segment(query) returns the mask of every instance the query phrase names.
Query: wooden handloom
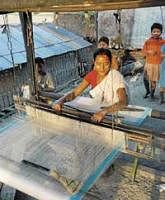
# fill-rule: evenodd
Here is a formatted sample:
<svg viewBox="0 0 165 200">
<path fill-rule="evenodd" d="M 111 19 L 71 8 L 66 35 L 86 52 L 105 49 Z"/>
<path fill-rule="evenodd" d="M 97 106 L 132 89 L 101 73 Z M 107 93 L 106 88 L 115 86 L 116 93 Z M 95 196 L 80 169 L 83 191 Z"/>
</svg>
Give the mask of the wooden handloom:
<svg viewBox="0 0 165 200">
<path fill-rule="evenodd" d="M 92 186 L 100 175 L 107 169 L 118 156 L 122 152 L 138 157 L 148 159 L 157 159 L 156 155 L 142 153 L 131 147 L 131 143 L 142 146 L 152 148 L 163 148 L 163 142 L 159 143 L 160 139 L 164 139 L 164 131 L 154 132 L 154 129 L 149 129 L 144 122 L 149 118 L 152 113 L 149 109 L 145 118 L 141 121 L 141 125 L 132 125 L 123 120 L 123 116 L 119 115 L 115 117 L 108 116 L 100 123 L 95 123 L 90 120 L 92 112 L 87 112 L 68 104 L 64 106 L 61 113 L 55 112 L 50 105 L 38 101 L 30 100 L 23 100 L 23 105 L 27 115 L 21 114 L 7 122 L 0 130 L 0 142 L 1 140 L 0 153 L 1 157 L 0 162 L 0 174 L 3 173 L 5 175 L 0 177 L 0 182 L 7 184 L 35 197 L 36 198 L 45 200 L 44 196 L 35 192 L 33 188 L 36 183 L 36 180 L 40 180 L 44 184 L 51 182 L 47 188 L 47 192 L 50 193 L 50 199 L 56 192 L 61 196 L 57 199 L 81 199 Z M 76 191 L 70 194 L 56 179 L 52 187 L 52 178 L 49 175 L 49 171 L 54 169 L 63 176 L 71 180 L 79 181 L 80 185 Z M 141 107 L 129 107 L 124 108 L 125 111 L 134 112 L 143 112 L 146 110 Z M 31 180 L 28 177 L 27 165 L 34 177 L 38 177 Z M 21 187 L 20 181 L 24 179 L 31 181 Z M 42 183 L 36 187 L 43 188 Z M 19 171 L 12 171 L 10 165 L 14 170 L 15 168 Z M 39 175 L 37 173 L 43 173 L 45 177 Z M 53 192 L 48 188 L 54 187 Z M 16 108 L 21 105 L 16 104 Z M 9 174 L 12 174 L 9 180 Z M 94 163 L 93 167 L 90 163 Z"/>
<path fill-rule="evenodd" d="M 55 169 L 63 175 L 73 180 L 81 181 L 81 186 L 78 191 L 74 192 L 74 194 L 67 194 L 69 199 L 81 199 L 98 178 L 119 154 L 124 145 L 119 143 L 123 141 L 124 134 L 120 131 L 117 131 L 117 134 L 112 135 L 109 128 L 94 125 L 75 119 L 69 113 L 69 118 L 65 116 L 59 116 L 49 111 L 53 111 L 45 107 L 46 110 L 43 110 L 44 106 L 42 104 L 42 109 L 35 106 L 39 106 L 37 101 L 37 105 L 30 103 L 30 105 L 26 105 L 26 111 L 31 117 L 25 116 L 18 118 L 11 119 L 10 123 L 8 122 L 0 131 L 1 132 L 0 139 L 1 142 L 0 151 L 1 156 L 4 156 L 0 159 L 1 165 L 0 172 L 5 175 L 0 177 L 0 181 L 13 187 L 14 182 L 16 183 L 14 187 L 39 199 L 44 199 L 45 197 L 40 194 L 36 195 L 35 191 L 32 189 L 36 183 L 33 178 L 30 184 L 26 185 L 26 180 L 22 190 L 20 182 L 24 179 L 31 179 L 27 177 L 26 164 L 20 161 L 24 160 L 34 164 L 33 167 L 29 166 L 32 174 L 36 177 L 34 167 L 34 166 L 42 166 L 41 168 L 50 169 Z M 49 182 L 52 178 L 48 177 L 43 180 L 41 175 L 41 182 Z M 54 189 L 59 194 L 59 182 Z M 11 170 L 10 165 L 14 170 L 15 168 L 19 171 Z M 13 177 L 8 178 L 10 173 Z M 61 195 L 65 195 L 62 190 Z M 36 173 L 38 174 L 38 169 L 36 169 Z M 42 184 L 36 187 L 42 187 Z M 36 179 L 40 180 L 40 176 Z M 52 192 L 48 189 L 50 193 Z"/>
<path fill-rule="evenodd" d="M 130 125 L 122 123 L 118 123 L 120 118 L 115 118 L 116 121 L 110 117 L 104 119 L 102 123 L 98 124 L 91 122 L 90 118 L 91 114 L 65 106 L 60 114 L 56 113 L 50 106 L 39 102 L 31 101 L 27 101 L 25 107 L 30 111 L 31 109 L 37 113 L 38 121 L 34 121 L 24 116 L 13 118 L 9 121 L 4 123 L 0 130 L 0 181 L 32 196 L 38 199 L 45 200 L 49 200 L 72 199 L 76 200 L 81 199 L 97 179 L 122 151 L 131 155 L 148 159 L 157 158 L 153 155 L 146 155 L 131 148 L 128 143 L 132 142 L 144 146 L 158 147 L 162 149 L 165 149 L 163 141 L 165 137 L 164 114 L 154 112 L 154 121 L 152 117 L 153 112 L 152 110 L 151 115 L 146 117 L 140 126 Z M 53 151 L 50 157 L 45 156 L 40 160 L 36 160 L 38 154 L 40 159 L 42 158 L 42 154 L 47 147 L 50 141 L 57 141 L 61 126 L 58 127 L 57 135 L 53 135 L 52 130 L 44 120 L 41 124 L 39 124 L 42 113 L 47 116 L 46 118 L 49 122 L 50 116 L 56 118 L 57 123 L 49 123 L 53 126 L 57 126 L 59 121 L 63 121 L 64 125 L 68 121 L 72 123 L 82 130 L 85 129 L 88 134 L 86 138 L 93 144 L 101 144 L 106 147 L 105 152 L 103 147 L 101 152 L 95 146 L 92 146 L 96 153 L 103 153 L 102 157 L 96 158 L 96 167 L 92 170 L 88 168 L 88 173 L 84 178 L 80 189 L 75 194 L 71 195 L 63 188 L 59 182 L 54 180 L 42 168 L 48 169 L 55 167 L 53 160 L 55 156 Z M 58 12 L 60 11 L 103 10 L 157 6 L 165 5 L 165 1 L 156 1 L 150 0 L 146 1 L 136 0 L 129 1 L 125 0 L 117 1 L 84 1 L 51 1 L 19 1 L 1 1 L 0 11 L 3 13 L 17 11 L 22 12 L 22 17 L 25 22 L 30 18 L 29 11 L 53 11 Z M 28 34 L 30 22 L 24 24 L 24 36 L 27 35 L 29 40 L 28 42 L 26 37 L 25 45 L 27 49 L 27 62 L 34 66 L 34 50 L 32 40 Z M 69 127 L 64 132 L 62 136 L 67 136 L 69 128 L 72 132 L 73 127 Z M 25 159 L 35 165 L 33 166 L 21 162 Z M 72 138 L 76 137 L 76 129 L 75 134 L 71 134 Z M 34 166 L 43 166 L 37 170 Z M 160 125 L 158 131 L 156 128 L 156 124 Z M 81 138 L 85 140 L 84 134 L 81 134 Z M 48 130 L 49 134 L 42 134 Z M 96 135 L 92 138 L 90 134 Z M 56 142 L 55 145 L 51 144 L 51 146 L 56 146 Z M 30 149 L 33 153 L 29 153 Z M 82 125 L 84 129 L 80 128 Z"/>
</svg>

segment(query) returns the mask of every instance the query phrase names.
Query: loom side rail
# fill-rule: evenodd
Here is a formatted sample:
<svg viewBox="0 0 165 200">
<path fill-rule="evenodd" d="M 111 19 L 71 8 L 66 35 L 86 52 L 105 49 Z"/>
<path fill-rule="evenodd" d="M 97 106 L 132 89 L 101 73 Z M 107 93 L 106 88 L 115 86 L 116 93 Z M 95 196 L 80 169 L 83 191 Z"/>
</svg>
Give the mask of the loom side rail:
<svg viewBox="0 0 165 200">
<path fill-rule="evenodd" d="M 22 192 L 29 194 L 37 199 L 43 200 L 47 199 L 52 200 L 69 200 L 70 198 L 69 194 L 66 191 L 60 184 L 50 177 L 35 168 L 31 166 L 28 166 L 22 163 L 18 163 L 0 156 L 0 182 L 1 182 L 12 187 L 17 189 Z"/>
</svg>

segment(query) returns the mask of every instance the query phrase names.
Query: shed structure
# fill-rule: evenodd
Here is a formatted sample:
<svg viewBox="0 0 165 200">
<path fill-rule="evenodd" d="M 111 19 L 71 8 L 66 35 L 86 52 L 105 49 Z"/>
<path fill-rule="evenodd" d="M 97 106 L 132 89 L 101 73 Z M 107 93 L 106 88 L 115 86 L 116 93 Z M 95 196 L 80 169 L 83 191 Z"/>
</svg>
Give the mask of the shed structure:
<svg viewBox="0 0 165 200">
<path fill-rule="evenodd" d="M 50 23 L 47 24 L 39 24 L 33 25 L 34 35 L 35 56 L 44 58 L 46 63 L 47 71 L 52 74 L 57 90 L 64 87 L 68 83 L 79 78 L 79 67 L 80 63 L 85 63 L 89 66 L 92 58 L 92 44 L 88 42 L 81 37 L 62 28 L 56 26 Z M 9 106 L 13 104 L 13 87 L 17 87 L 16 88 L 17 93 L 22 84 L 30 82 L 30 70 L 27 66 L 26 53 L 23 38 L 21 27 L 20 25 L 10 25 L 10 35 L 12 46 L 12 52 L 14 60 L 14 63 L 12 63 L 12 59 L 10 54 L 10 50 L 8 47 L 9 42 L 7 38 L 7 33 L 1 30 L 0 35 L 1 44 L 0 49 L 0 110 L 2 110 Z"/>
</svg>

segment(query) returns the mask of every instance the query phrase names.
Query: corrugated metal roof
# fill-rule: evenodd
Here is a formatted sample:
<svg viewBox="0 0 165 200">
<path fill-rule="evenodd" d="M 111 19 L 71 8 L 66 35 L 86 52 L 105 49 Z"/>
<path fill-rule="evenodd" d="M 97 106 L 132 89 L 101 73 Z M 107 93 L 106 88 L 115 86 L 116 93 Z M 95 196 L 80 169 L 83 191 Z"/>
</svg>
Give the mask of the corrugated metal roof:
<svg viewBox="0 0 165 200">
<path fill-rule="evenodd" d="M 0 56 L 0 71 L 5 69 L 9 67 L 7 66 L 11 66 L 11 62 L 10 62 L 5 58 L 2 56 Z"/>
<path fill-rule="evenodd" d="M 46 25 L 48 26 L 44 26 L 43 29 L 47 28 L 52 31 L 53 31 L 54 34 L 56 34 L 56 36 L 66 41 L 70 42 L 70 45 L 72 41 L 74 43 L 72 44 L 74 47 L 72 48 L 76 48 L 75 47 L 79 49 L 79 48 L 83 48 L 86 47 L 88 42 L 81 37 L 77 35 L 72 32 L 70 32 L 62 28 L 56 28 L 56 26 L 53 26 L 55 25 L 49 23 L 49 24 Z M 73 38 L 72 39 L 72 40 L 69 39 Z M 76 46 L 74 46 L 75 44 Z"/>
<path fill-rule="evenodd" d="M 33 25 L 34 44 L 35 48 L 35 55 L 38 56 L 45 58 L 77 50 L 91 45 L 90 43 L 85 40 L 81 37 L 60 27 L 56 27 L 55 25 L 49 23 L 47 24 L 43 24 Z M 17 64 L 25 63 L 26 61 L 26 55 L 21 27 L 20 25 L 10 25 L 10 32 L 12 44 L 12 48 L 15 66 Z M 0 48 L 0 70 L 2 70 L 7 69 L 12 67 L 12 61 L 9 49 L 8 47 L 9 43 L 7 39 L 7 36 L 5 32 L 0 31 L 0 39 L 1 43 Z"/>
</svg>

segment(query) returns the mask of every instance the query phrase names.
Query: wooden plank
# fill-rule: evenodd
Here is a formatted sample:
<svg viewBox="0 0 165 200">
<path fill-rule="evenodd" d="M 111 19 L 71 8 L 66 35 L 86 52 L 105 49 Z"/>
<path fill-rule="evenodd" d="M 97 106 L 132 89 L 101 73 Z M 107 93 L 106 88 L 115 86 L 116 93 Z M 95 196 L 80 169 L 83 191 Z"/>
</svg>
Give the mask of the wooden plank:
<svg viewBox="0 0 165 200">
<path fill-rule="evenodd" d="M 101 123 L 99 123 L 91 121 L 91 117 L 92 113 L 84 112 L 80 110 L 66 106 L 63 106 L 62 110 L 63 111 L 59 113 L 52 109 L 50 105 L 40 102 L 33 101 L 29 100 L 27 100 L 26 103 L 35 108 L 59 115 L 59 114 L 66 117 L 70 118 L 75 119 L 97 125 L 97 126 L 101 126 L 105 127 L 112 128 L 113 123 L 111 119 L 113 118 L 109 117 L 105 117 Z M 154 134 L 158 135 L 160 133 L 155 133 L 150 129 L 125 124 L 117 123 L 113 122 L 115 123 L 115 125 L 114 129 L 122 131 L 124 131 L 127 133 L 135 133 L 145 135 L 150 135 Z"/>
<path fill-rule="evenodd" d="M 60 93 L 52 92 L 47 92 L 41 91 L 39 95 L 39 97 L 43 98 L 41 97 L 51 98 L 55 100 L 56 100 L 62 97 L 64 94 Z"/>
<path fill-rule="evenodd" d="M 63 11 L 70 12 L 77 11 L 98 10 L 105 10 L 124 9 L 135 8 L 146 7 L 157 6 L 161 6 L 165 5 L 165 1 L 163 0 L 144 0 L 146 1 L 138 0 L 120 0 L 116 1 L 112 0 L 101 0 L 103 1 L 96 0 L 92 0 L 84 2 L 83 0 L 73 0 L 69 1 L 65 0 L 60 0 L 56 1 L 52 0 L 42 0 L 44 1 L 36 0 L 32 0 L 28 1 L 24 0 L 19 0 L 15 1 L 11 0 L 5 1 L 6 0 L 1 0 L 0 9 L 1 12 L 8 11 L 34 11 L 32 12 L 58 11 L 65 12 Z"/>
<path fill-rule="evenodd" d="M 151 115 L 152 118 L 156 118 L 160 119 L 165 120 L 165 112 L 164 111 L 152 110 Z"/>
</svg>

